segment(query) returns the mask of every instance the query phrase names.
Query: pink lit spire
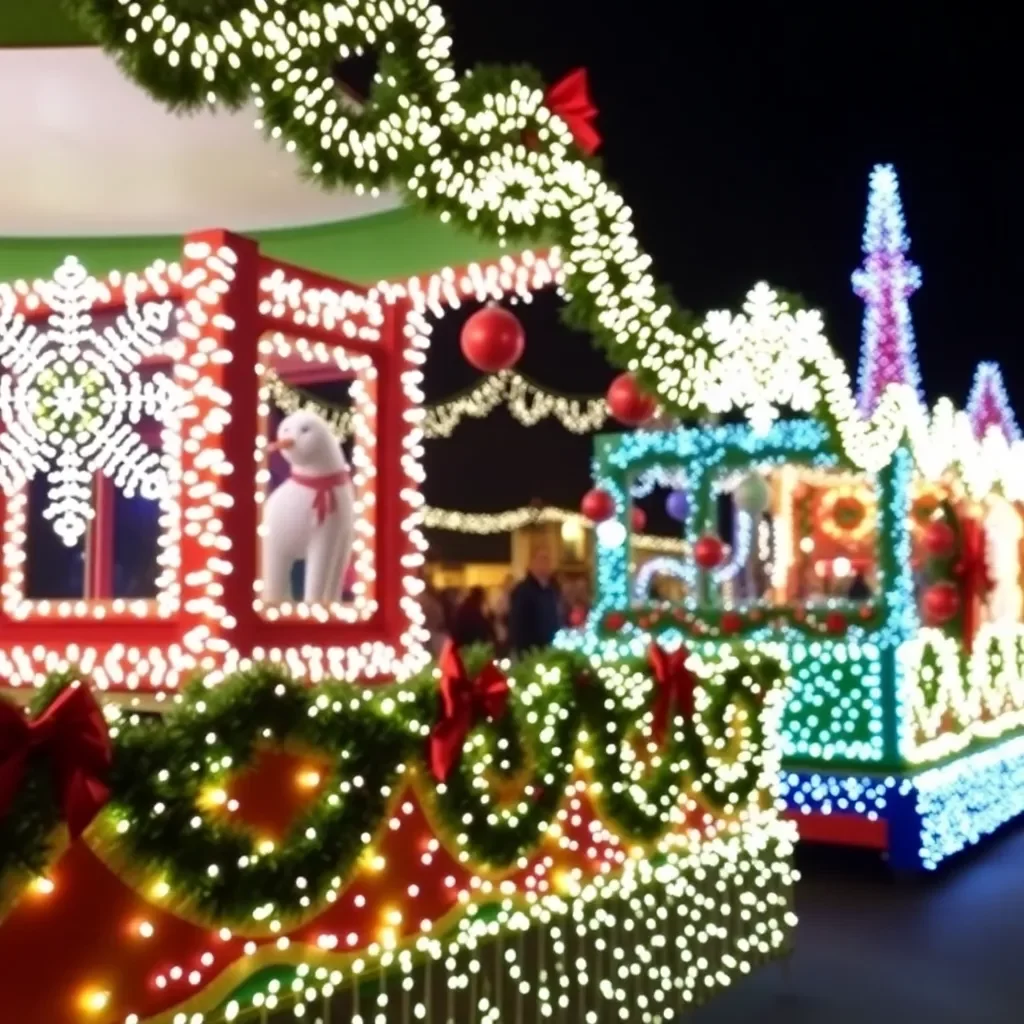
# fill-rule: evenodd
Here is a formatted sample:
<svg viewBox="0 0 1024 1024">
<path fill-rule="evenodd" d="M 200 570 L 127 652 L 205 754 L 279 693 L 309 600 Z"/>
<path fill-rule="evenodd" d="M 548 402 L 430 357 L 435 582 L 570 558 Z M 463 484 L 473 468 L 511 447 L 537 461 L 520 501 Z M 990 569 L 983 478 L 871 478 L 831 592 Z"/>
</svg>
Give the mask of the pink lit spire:
<svg viewBox="0 0 1024 1024">
<path fill-rule="evenodd" d="M 858 406 L 866 417 L 873 412 L 886 386 L 896 383 L 910 385 L 923 403 L 920 377 L 908 299 L 921 285 L 920 269 L 906 257 L 909 246 L 896 173 L 892 165 L 876 165 L 870 177 L 869 198 L 863 241 L 864 263 L 852 276 L 854 292 L 865 301 L 861 356 L 858 379 Z"/>
<path fill-rule="evenodd" d="M 990 428 L 994 427 L 1000 430 L 1008 441 L 1020 440 L 1020 431 L 1006 392 L 1000 368 L 995 362 L 982 362 L 977 367 L 968 401 L 967 410 L 976 438 L 982 439 Z"/>
</svg>

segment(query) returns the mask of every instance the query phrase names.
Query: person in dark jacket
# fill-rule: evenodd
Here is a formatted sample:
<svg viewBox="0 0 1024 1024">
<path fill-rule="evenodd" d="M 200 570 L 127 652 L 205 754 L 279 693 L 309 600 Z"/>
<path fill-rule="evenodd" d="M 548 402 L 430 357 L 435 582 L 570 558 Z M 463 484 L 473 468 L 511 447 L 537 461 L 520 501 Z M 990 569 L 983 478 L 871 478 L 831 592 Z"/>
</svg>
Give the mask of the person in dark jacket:
<svg viewBox="0 0 1024 1024">
<path fill-rule="evenodd" d="M 453 634 L 453 641 L 459 647 L 480 644 L 494 645 L 496 640 L 493 620 L 486 606 L 486 596 L 483 587 L 472 587 L 459 606 L 455 615 Z"/>
<path fill-rule="evenodd" d="M 509 616 L 509 644 L 513 654 L 520 655 L 528 651 L 549 646 L 561 625 L 561 605 L 560 596 L 552 578 L 552 561 L 550 551 L 542 546 L 532 550 L 527 574 L 512 591 Z"/>
<path fill-rule="evenodd" d="M 858 571 L 852 581 L 847 593 L 848 598 L 852 600 L 869 600 L 873 595 L 871 589 L 862 571 Z"/>
</svg>

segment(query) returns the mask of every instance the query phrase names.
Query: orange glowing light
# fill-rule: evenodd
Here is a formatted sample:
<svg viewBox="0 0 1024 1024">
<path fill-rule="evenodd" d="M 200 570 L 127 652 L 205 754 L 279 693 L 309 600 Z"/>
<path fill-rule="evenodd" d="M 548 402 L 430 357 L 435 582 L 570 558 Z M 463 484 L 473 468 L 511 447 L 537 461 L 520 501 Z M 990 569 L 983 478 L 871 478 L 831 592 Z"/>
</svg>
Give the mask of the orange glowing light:
<svg viewBox="0 0 1024 1024">
<path fill-rule="evenodd" d="M 103 990 L 96 988 L 89 988 L 82 992 L 79 1000 L 81 1008 L 86 1012 L 90 1014 L 98 1014 L 102 1012 L 109 1006 L 111 995 L 109 991 Z"/>
</svg>

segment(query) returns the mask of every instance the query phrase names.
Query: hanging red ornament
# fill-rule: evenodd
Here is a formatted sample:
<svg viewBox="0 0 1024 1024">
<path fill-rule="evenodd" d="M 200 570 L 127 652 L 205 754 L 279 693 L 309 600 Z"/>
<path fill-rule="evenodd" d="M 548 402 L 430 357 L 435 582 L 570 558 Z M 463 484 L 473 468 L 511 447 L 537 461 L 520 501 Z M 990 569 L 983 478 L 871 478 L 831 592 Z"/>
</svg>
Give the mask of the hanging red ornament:
<svg viewBox="0 0 1024 1024">
<path fill-rule="evenodd" d="M 848 625 L 846 616 L 841 612 L 834 610 L 828 613 L 825 620 L 826 629 L 829 634 L 838 635 L 845 634 Z"/>
<path fill-rule="evenodd" d="M 633 532 L 639 533 L 644 531 L 647 521 L 646 514 L 642 508 L 634 507 L 631 511 L 631 523 Z"/>
<path fill-rule="evenodd" d="M 525 334 L 521 323 L 516 316 L 496 303 L 491 302 L 471 316 L 463 326 L 460 338 L 462 352 L 469 363 L 482 372 L 493 373 L 508 369 L 515 365 L 521 357 L 525 346 Z"/>
<path fill-rule="evenodd" d="M 720 623 L 723 633 L 728 634 L 733 634 L 739 632 L 743 626 L 743 618 L 737 611 L 726 611 L 722 616 Z"/>
<path fill-rule="evenodd" d="M 612 415 L 620 422 L 628 426 L 638 426 L 651 418 L 655 413 L 657 406 L 655 399 L 641 391 L 632 373 L 622 373 L 613 380 L 607 391 L 606 400 Z"/>
<path fill-rule="evenodd" d="M 625 616 L 621 613 L 617 612 L 613 612 L 606 615 L 604 621 L 604 625 L 605 629 L 611 632 L 617 632 L 625 625 L 626 621 Z"/>
<path fill-rule="evenodd" d="M 960 604 L 959 594 L 956 585 L 948 581 L 942 581 L 931 586 L 924 592 L 923 605 L 924 615 L 927 622 L 931 625 L 941 625 L 946 623 L 956 615 Z"/>
<path fill-rule="evenodd" d="M 594 488 L 586 493 L 581 502 L 581 514 L 596 524 L 612 518 L 615 514 L 616 508 L 614 499 L 610 493 L 602 489 Z"/>
<path fill-rule="evenodd" d="M 694 543 L 693 550 L 694 558 L 698 566 L 706 570 L 711 569 L 719 565 L 722 560 L 724 552 L 722 543 L 718 538 L 711 535 L 704 535 Z"/>
<path fill-rule="evenodd" d="M 956 547 L 956 533 L 949 524 L 942 520 L 933 520 L 926 526 L 924 533 L 923 542 L 926 550 L 932 557 L 941 558 L 950 556 Z"/>
</svg>

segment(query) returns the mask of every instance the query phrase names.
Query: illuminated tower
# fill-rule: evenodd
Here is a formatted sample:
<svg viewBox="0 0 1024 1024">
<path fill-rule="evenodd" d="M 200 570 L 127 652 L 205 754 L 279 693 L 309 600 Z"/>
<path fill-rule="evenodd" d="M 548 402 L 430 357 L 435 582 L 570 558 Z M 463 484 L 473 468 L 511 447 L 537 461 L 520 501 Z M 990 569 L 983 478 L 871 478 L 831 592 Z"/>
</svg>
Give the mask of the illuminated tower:
<svg viewBox="0 0 1024 1024">
<path fill-rule="evenodd" d="M 863 240 L 864 264 L 852 276 L 853 290 L 865 303 L 861 356 L 858 379 L 858 406 L 866 417 L 873 412 L 886 386 L 895 383 L 911 385 L 922 402 L 921 385 L 908 299 L 921 285 L 920 269 L 906 257 L 909 246 L 896 173 L 892 165 L 875 165 L 870 180 L 868 209 Z"/>
<path fill-rule="evenodd" d="M 1020 431 L 1006 392 L 1000 368 L 995 362 L 982 362 L 977 367 L 966 409 L 976 437 L 982 439 L 990 428 L 995 427 L 1001 431 L 1008 441 L 1020 440 Z"/>
</svg>

